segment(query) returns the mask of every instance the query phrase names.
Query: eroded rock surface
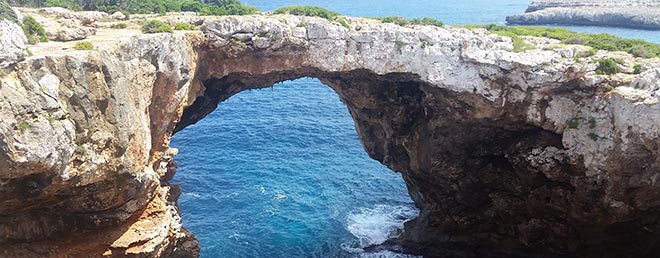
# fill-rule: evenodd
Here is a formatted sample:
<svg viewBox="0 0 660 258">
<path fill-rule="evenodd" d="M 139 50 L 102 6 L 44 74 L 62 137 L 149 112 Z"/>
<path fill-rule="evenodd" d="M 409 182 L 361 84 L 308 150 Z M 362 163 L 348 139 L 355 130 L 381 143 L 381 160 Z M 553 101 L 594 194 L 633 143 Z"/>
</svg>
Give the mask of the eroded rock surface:
<svg viewBox="0 0 660 258">
<path fill-rule="evenodd" d="M 506 18 L 507 22 L 511 24 L 529 25 L 548 24 L 579 25 L 607 26 L 645 29 L 660 30 L 660 2 L 652 0 L 628 0 L 622 1 L 604 0 L 582 0 L 578 1 L 566 0 L 539 0 L 531 3 L 524 14 L 513 15 Z"/>
<path fill-rule="evenodd" d="M 542 47 L 514 54 L 511 40 L 479 30 L 428 26 L 402 27 L 367 19 L 347 18 L 351 28 L 320 18 L 264 15 L 202 19 L 201 31 L 121 37 L 121 30 L 114 30 L 115 40 L 96 45 L 94 51 L 61 51 L 45 53 L 35 46 L 36 55 L 16 64 L 14 70 L 2 79 L 0 109 L 0 257 L 103 257 L 190 257 L 200 253 L 196 239 L 182 227 L 176 202 L 180 189 L 167 183 L 176 171 L 169 140 L 173 133 L 203 118 L 222 101 L 243 90 L 268 87 L 277 82 L 306 76 L 317 77 L 337 92 L 353 117 L 361 140 L 370 156 L 402 174 L 414 201 L 421 210 L 420 217 L 406 225 L 406 231 L 398 241 L 410 250 L 432 257 L 456 254 L 451 247 L 461 246 L 462 257 L 507 256 L 644 257 L 657 251 L 660 162 L 659 156 L 660 108 L 658 101 L 660 59 L 641 60 L 624 53 L 599 52 L 591 58 L 573 59 L 587 47 L 558 45 L 550 40 L 529 39 Z M 596 75 L 594 59 L 605 57 L 623 58 L 619 75 Z M 632 75 L 635 64 L 641 65 L 642 74 Z"/>
<path fill-rule="evenodd" d="M 0 21 L 0 68 L 4 68 L 9 65 L 21 60 L 27 55 L 26 50 L 27 46 L 27 39 L 23 32 L 21 27 L 17 24 L 8 20 L 4 19 Z"/>
</svg>

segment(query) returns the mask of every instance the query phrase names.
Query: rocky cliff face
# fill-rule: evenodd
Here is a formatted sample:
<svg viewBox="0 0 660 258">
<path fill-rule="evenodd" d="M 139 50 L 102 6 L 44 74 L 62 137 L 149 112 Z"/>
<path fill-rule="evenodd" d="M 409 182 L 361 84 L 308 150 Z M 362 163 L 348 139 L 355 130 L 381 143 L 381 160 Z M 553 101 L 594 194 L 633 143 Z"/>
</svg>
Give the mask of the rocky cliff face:
<svg viewBox="0 0 660 258">
<path fill-rule="evenodd" d="M 618 27 L 660 30 L 660 2 L 656 1 L 648 0 L 611 1 L 593 0 L 572 1 L 568 0 L 542 0 L 532 2 L 524 14 L 513 15 L 506 18 L 507 22 L 511 24 L 529 25 L 548 24 L 577 25 L 609 26 Z"/>
<path fill-rule="evenodd" d="M 21 27 L 14 23 L 8 20 L 2 20 L 0 23 L 0 68 L 5 68 L 11 64 L 23 59 L 27 55 L 26 48 L 27 40 L 26 36 L 22 32 Z"/>
<path fill-rule="evenodd" d="M 285 16 L 249 16 L 206 19 L 200 31 L 145 35 L 123 30 L 100 29 L 90 40 L 97 46 L 92 52 L 67 49 L 74 43 L 50 43 L 34 47 L 35 56 L 10 64 L 0 88 L 0 256 L 7 257 L 188 257 L 199 255 L 198 241 L 182 227 L 176 202 L 180 189 L 168 183 L 176 170 L 169 141 L 173 133 L 203 118 L 220 102 L 243 90 L 272 86 L 275 82 L 307 76 L 317 77 L 337 92 L 353 116 L 360 139 L 369 155 L 403 175 L 415 204 L 422 210 L 419 218 L 406 225 L 406 232 L 397 242 L 429 256 L 447 255 L 452 246 L 471 247 L 460 256 L 475 257 L 500 253 L 536 256 L 577 255 L 584 257 L 616 257 L 652 254 L 658 246 L 658 199 L 660 111 L 659 94 L 660 60 L 635 59 L 626 54 L 599 52 L 596 56 L 577 60 L 572 58 L 587 47 L 558 45 L 550 40 L 531 39 L 539 48 L 521 53 L 513 53 L 511 39 L 459 28 L 420 26 L 406 28 L 367 19 L 346 18 L 352 29 L 320 18 Z M 605 56 L 622 57 L 621 74 L 596 76 L 593 60 Z M 631 74 L 636 63 L 643 67 L 640 75 Z"/>
</svg>

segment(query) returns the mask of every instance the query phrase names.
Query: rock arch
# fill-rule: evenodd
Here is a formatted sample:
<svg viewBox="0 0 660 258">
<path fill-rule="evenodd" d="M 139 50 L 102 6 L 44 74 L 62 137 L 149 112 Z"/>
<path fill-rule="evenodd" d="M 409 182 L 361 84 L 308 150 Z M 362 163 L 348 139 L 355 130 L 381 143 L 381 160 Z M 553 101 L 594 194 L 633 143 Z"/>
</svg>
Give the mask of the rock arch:
<svg viewBox="0 0 660 258">
<path fill-rule="evenodd" d="M 424 26 L 406 28 L 365 19 L 347 18 L 352 30 L 324 19 L 288 16 L 225 17 L 203 23 L 202 32 L 168 35 L 143 35 L 82 57 L 70 56 L 32 58 L 16 65 L 18 72 L 2 83 L 22 90 L 0 88 L 3 94 L 49 96 L 57 94 L 58 104 L 31 97 L 26 106 L 39 107 L 30 112 L 17 109 L 21 101 L 9 100 L 0 104 L 13 107 L 13 126 L 26 119 L 35 124 L 27 136 L 19 127 L 4 128 L 0 146 L 8 150 L 0 160 L 0 168 L 7 168 L 0 191 L 3 195 L 0 230 L 5 236 L 4 253 L 36 256 L 25 248 L 34 241 L 62 233 L 69 244 L 79 240 L 76 231 L 95 229 L 92 234 L 103 235 L 86 249 L 68 249 L 67 254 L 106 252 L 110 255 L 164 256 L 195 255 L 195 240 L 180 225 L 176 203 L 178 188 L 167 183 L 175 171 L 169 139 L 173 133 L 203 118 L 221 101 L 243 90 L 268 87 L 279 81 L 314 76 L 335 90 L 348 107 L 367 154 L 403 175 L 415 204 L 422 210 L 419 218 L 409 224 L 400 242 L 432 255 L 440 251 L 431 247 L 459 245 L 495 247 L 506 252 L 539 255 L 569 255 L 604 256 L 651 255 L 657 246 L 657 197 L 659 104 L 653 94 L 653 67 L 660 67 L 657 60 L 645 63 L 648 71 L 638 77 L 624 74 L 602 77 L 593 74 L 593 65 L 572 60 L 582 47 L 572 46 L 544 49 L 545 40 L 538 40 L 539 49 L 520 53 L 510 52 L 511 40 L 480 31 Z M 62 139 L 52 146 L 54 156 L 42 155 L 36 135 L 45 140 Z M 49 134 L 44 114 L 59 115 L 52 127 L 62 129 Z M 47 241 L 39 242 L 45 253 L 62 249 Z M 620 86 L 609 93 L 602 87 L 605 83 Z M 58 79 L 53 93 L 47 81 Z M 39 94 L 39 86 L 47 88 Z"/>
</svg>

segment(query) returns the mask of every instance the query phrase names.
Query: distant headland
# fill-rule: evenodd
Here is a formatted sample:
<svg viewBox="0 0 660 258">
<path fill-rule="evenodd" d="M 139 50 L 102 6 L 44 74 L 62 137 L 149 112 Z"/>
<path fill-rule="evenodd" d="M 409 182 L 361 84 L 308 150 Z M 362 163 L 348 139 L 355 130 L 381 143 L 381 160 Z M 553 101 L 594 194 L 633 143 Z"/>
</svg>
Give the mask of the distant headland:
<svg viewBox="0 0 660 258">
<path fill-rule="evenodd" d="M 534 25 L 547 24 L 570 25 L 604 26 L 630 28 L 654 30 L 660 30 L 660 2 L 648 0 L 629 0 L 619 1 L 607 0 L 603 1 L 595 0 L 582 0 L 578 1 L 564 0 L 538 0 L 531 3 L 525 13 L 509 16 L 506 19 L 507 23 L 514 25 Z"/>
</svg>

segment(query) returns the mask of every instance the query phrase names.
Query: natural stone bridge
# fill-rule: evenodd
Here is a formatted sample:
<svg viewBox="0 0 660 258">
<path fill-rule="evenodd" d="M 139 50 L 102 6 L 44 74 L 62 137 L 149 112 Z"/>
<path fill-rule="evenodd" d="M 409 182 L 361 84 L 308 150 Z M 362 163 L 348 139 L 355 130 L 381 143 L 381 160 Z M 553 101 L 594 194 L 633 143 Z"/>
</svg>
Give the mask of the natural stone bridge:
<svg viewBox="0 0 660 258">
<path fill-rule="evenodd" d="M 366 19 L 348 18 L 351 30 L 323 19 L 291 16 L 247 16 L 204 21 L 201 32 L 142 35 L 98 45 L 96 51 L 61 51 L 28 58 L 9 67 L 0 88 L 0 257 L 95 257 L 99 256 L 172 257 L 196 256 L 199 252 L 197 240 L 182 227 L 176 202 L 181 189 L 168 183 L 176 169 L 168 142 L 173 133 L 199 120 L 214 109 L 218 103 L 243 90 L 269 87 L 277 82 L 303 77 L 316 77 L 337 92 L 354 119 L 357 131 L 368 154 L 402 175 L 417 206 L 421 209 L 420 217 L 406 225 L 406 232 L 397 242 L 428 256 L 445 255 L 459 245 L 462 256 L 506 255 L 604 257 L 638 257 L 654 255 L 658 247 L 660 193 L 657 181 L 660 175 L 659 143 L 660 106 L 656 92 L 660 87 L 660 61 L 636 59 L 622 53 L 604 53 L 576 61 L 572 58 L 587 47 L 555 45 L 551 40 L 531 39 L 538 49 L 514 54 L 511 39 L 458 28 L 423 26 L 407 28 Z M 621 73 L 609 76 L 595 75 L 593 59 L 605 56 L 624 57 Z M 642 64 L 643 74 L 632 75 L 633 64 Z"/>
</svg>

